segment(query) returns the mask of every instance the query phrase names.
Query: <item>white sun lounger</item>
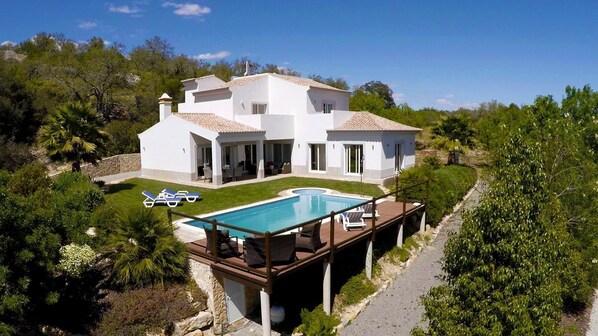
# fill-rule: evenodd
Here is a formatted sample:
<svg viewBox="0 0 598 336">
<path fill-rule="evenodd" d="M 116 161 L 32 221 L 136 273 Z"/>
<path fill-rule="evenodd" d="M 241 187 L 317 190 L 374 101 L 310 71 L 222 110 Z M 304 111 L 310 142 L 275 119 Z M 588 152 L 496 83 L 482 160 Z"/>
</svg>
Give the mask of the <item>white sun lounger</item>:
<svg viewBox="0 0 598 336">
<path fill-rule="evenodd" d="M 178 206 L 179 202 L 181 201 L 181 197 L 171 197 L 166 195 L 160 194 L 157 196 L 150 192 L 146 190 L 141 193 L 147 198 L 142 202 L 146 208 L 150 208 L 157 204 L 165 204 L 170 207 L 174 207 Z"/>
<path fill-rule="evenodd" d="M 341 218 L 344 230 L 348 231 L 352 228 L 360 228 L 363 230 L 365 229 L 366 225 L 363 219 L 363 214 L 365 214 L 361 211 L 350 211 L 348 212 L 344 212 L 341 214 Z"/>
<path fill-rule="evenodd" d="M 162 195 L 170 197 L 178 197 L 183 198 L 188 202 L 194 202 L 199 198 L 201 198 L 201 194 L 199 192 L 179 191 L 175 191 L 171 189 L 163 189 L 159 196 Z"/>
</svg>

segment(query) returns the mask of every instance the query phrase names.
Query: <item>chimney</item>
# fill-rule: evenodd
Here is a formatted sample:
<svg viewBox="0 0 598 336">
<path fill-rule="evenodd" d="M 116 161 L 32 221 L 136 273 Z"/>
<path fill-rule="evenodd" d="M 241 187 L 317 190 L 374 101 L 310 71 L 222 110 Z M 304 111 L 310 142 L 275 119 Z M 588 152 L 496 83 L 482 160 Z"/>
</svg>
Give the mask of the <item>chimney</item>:
<svg viewBox="0 0 598 336">
<path fill-rule="evenodd" d="M 160 121 L 164 120 L 166 118 L 172 114 L 172 99 L 168 94 L 164 93 L 163 94 L 159 99 L 159 111 Z"/>
</svg>

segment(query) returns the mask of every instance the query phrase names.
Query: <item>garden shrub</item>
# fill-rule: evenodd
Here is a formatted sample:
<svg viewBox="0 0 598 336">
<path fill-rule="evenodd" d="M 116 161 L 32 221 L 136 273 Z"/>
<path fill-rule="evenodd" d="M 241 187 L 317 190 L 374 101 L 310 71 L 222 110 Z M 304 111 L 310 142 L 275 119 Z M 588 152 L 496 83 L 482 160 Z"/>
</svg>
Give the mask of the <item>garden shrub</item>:
<svg viewBox="0 0 598 336">
<path fill-rule="evenodd" d="M 109 251 L 108 255 L 113 262 L 112 271 L 112 277 L 116 285 L 130 288 L 181 282 L 187 279 L 189 272 L 188 252 L 184 243 L 174 236 L 174 227 L 165 219 L 150 209 L 142 208 L 133 208 L 127 213 L 118 219 L 116 229 L 108 238 L 106 247 Z"/>
<path fill-rule="evenodd" d="M 306 309 L 302 309 L 300 314 L 302 322 L 302 324 L 294 331 L 302 333 L 307 336 L 331 336 L 336 335 L 334 328 L 341 322 L 335 315 L 327 315 L 323 310 L 322 305 L 318 305 L 313 311 L 309 311 Z"/>
<path fill-rule="evenodd" d="M 440 169 L 443 165 L 438 157 L 434 156 L 428 156 L 423 159 L 423 163 L 428 166 L 429 166 L 434 170 Z"/>
<path fill-rule="evenodd" d="M 437 226 L 443 216 L 449 214 L 457 203 L 464 197 L 467 192 L 475 183 L 477 176 L 475 169 L 466 166 L 454 165 L 445 166 L 434 171 L 430 165 L 422 165 L 405 170 L 401 174 L 399 188 L 406 187 L 418 181 L 429 179 L 429 199 L 426 211 L 426 223 L 433 227 Z M 424 200 L 426 194 L 425 185 L 418 186 L 420 187 L 410 188 L 407 192 L 408 199 Z"/>
<path fill-rule="evenodd" d="M 150 287 L 126 291 L 122 293 L 112 292 L 106 299 L 108 307 L 92 334 L 97 336 L 144 335 L 148 333 L 158 333 L 163 330 L 172 328 L 172 323 L 194 315 L 206 307 L 207 296 L 196 287 L 189 285 L 171 285 L 166 287 Z M 189 301 L 189 293 L 193 297 L 193 301 Z"/>
<path fill-rule="evenodd" d="M 406 248 L 402 247 L 394 246 L 386 255 L 387 257 L 391 263 L 396 264 L 399 262 L 404 262 L 408 260 L 411 254 L 410 253 Z"/>
<path fill-rule="evenodd" d="M 366 276 L 365 271 L 362 272 L 352 277 L 341 287 L 339 295 L 339 307 L 353 305 L 359 302 L 375 292 L 376 288 L 374 284 Z"/>
<path fill-rule="evenodd" d="M 10 179 L 7 186 L 9 191 L 15 194 L 26 196 L 34 194 L 37 190 L 46 188 L 50 186 L 52 182 L 47 175 L 47 170 L 41 163 L 35 163 L 33 164 L 25 165 L 14 173 Z"/>
</svg>

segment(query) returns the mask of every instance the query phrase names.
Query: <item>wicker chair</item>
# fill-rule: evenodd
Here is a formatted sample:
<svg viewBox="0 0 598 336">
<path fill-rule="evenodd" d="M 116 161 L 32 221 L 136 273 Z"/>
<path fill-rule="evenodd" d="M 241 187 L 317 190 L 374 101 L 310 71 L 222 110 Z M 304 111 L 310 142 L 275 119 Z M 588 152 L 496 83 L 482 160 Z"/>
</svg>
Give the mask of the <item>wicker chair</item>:
<svg viewBox="0 0 598 336">
<path fill-rule="evenodd" d="M 323 245 L 320 238 L 320 230 L 322 221 L 321 220 L 308 224 L 303 227 L 302 231 L 296 234 L 296 248 L 302 250 L 307 250 L 314 253 Z"/>
</svg>

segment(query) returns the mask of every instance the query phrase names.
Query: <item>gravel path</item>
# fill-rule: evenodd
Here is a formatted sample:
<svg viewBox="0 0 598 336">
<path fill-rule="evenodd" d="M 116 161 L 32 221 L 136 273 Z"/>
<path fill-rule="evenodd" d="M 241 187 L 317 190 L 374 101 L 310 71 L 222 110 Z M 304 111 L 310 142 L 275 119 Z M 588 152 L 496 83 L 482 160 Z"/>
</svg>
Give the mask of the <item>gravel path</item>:
<svg viewBox="0 0 598 336">
<path fill-rule="evenodd" d="M 461 215 L 463 211 L 473 209 L 478 203 L 485 188 L 485 184 L 478 184 L 463 205 L 445 224 L 432 244 L 422 251 L 406 270 L 399 274 L 393 284 L 373 299 L 370 303 L 351 323 L 341 330 L 340 334 L 345 336 L 356 335 L 362 336 L 371 335 L 409 335 L 412 328 L 418 325 L 424 327 L 422 320 L 424 311 L 423 307 L 420 302 L 420 296 L 428 292 L 430 288 L 441 283 L 437 276 L 441 274 L 441 260 L 443 256 L 444 248 L 449 231 L 456 231 L 460 228 L 462 221 Z"/>
</svg>

